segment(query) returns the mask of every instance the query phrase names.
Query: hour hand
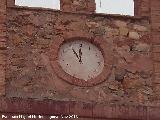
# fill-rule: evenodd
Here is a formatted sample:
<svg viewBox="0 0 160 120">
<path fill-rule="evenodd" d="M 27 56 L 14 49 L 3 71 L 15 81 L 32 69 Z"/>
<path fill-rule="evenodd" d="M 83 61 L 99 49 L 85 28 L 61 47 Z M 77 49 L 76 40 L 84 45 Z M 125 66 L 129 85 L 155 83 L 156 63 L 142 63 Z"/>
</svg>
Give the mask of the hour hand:
<svg viewBox="0 0 160 120">
<path fill-rule="evenodd" d="M 79 62 L 82 63 L 82 51 L 80 47 L 79 52 Z"/>
<path fill-rule="evenodd" d="M 72 48 L 73 53 L 75 54 L 78 59 L 79 59 L 79 57 L 75 50 Z"/>
</svg>

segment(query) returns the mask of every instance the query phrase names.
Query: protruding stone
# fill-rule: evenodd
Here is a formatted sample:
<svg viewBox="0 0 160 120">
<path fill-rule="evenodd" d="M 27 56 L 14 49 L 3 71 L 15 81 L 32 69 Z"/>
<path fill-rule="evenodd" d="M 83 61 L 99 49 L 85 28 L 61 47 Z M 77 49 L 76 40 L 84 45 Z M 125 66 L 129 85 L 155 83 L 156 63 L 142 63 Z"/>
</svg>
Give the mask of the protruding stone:
<svg viewBox="0 0 160 120">
<path fill-rule="evenodd" d="M 122 27 L 126 27 L 127 25 L 127 23 L 123 21 L 117 20 L 116 19 L 115 24 L 116 26 L 120 28 Z"/>
<path fill-rule="evenodd" d="M 129 63 L 133 61 L 133 55 L 130 51 L 130 47 L 128 46 L 125 46 L 121 47 L 120 49 L 120 46 L 117 50 L 117 51 L 121 57 L 125 59 L 125 61 Z"/>
<path fill-rule="evenodd" d="M 129 71 L 133 73 L 140 72 L 144 71 L 142 72 L 148 72 L 153 70 L 153 63 L 151 59 L 149 58 L 151 57 L 143 56 L 135 56 L 135 58 L 133 60 L 132 64 L 128 64 L 127 69 Z"/>
<path fill-rule="evenodd" d="M 73 12 L 94 12 L 96 8 L 95 1 L 93 0 L 61 0 L 61 6 L 60 6 L 62 11 Z"/>
<path fill-rule="evenodd" d="M 117 85 L 109 85 L 109 87 L 107 87 L 111 90 L 119 91 L 117 90 L 119 89 Z"/>
<path fill-rule="evenodd" d="M 20 35 L 16 34 L 14 36 L 13 34 L 12 40 L 15 45 L 17 45 L 21 43 L 22 41 L 23 43 L 22 37 L 21 39 Z"/>
<path fill-rule="evenodd" d="M 115 71 L 115 80 L 119 82 L 122 82 L 125 76 L 126 72 L 126 70 L 122 68 L 117 68 Z"/>
<path fill-rule="evenodd" d="M 5 50 L 7 47 L 5 42 L 0 42 L 0 50 Z"/>
<path fill-rule="evenodd" d="M 102 26 L 102 28 L 99 27 L 97 28 L 92 31 L 95 35 L 100 36 L 105 34 L 105 30 Z"/>
<path fill-rule="evenodd" d="M 129 32 L 129 38 L 133 39 L 137 39 L 135 40 L 140 39 L 140 35 L 136 32 Z"/>
<path fill-rule="evenodd" d="M 105 30 L 106 34 L 108 37 L 117 36 L 119 35 L 119 30 L 117 29 L 112 28 L 108 27 L 105 27 Z"/>
<path fill-rule="evenodd" d="M 148 44 L 144 43 L 141 43 L 135 46 L 135 50 L 141 52 L 149 52 L 150 50 L 150 46 Z"/>
<path fill-rule="evenodd" d="M 142 102 L 143 104 L 146 99 L 147 101 L 147 97 L 143 94 L 140 92 L 138 92 L 134 97 L 137 102 L 142 104 Z"/>
<path fill-rule="evenodd" d="M 134 87 L 140 85 L 140 82 L 136 79 L 131 79 L 127 78 L 129 79 L 124 79 L 123 84 L 122 82 L 124 89 L 127 89 L 136 88 Z"/>
<path fill-rule="evenodd" d="M 153 94 L 153 90 L 150 88 L 145 88 L 147 89 L 143 89 L 142 92 L 147 95 L 152 95 Z"/>
<path fill-rule="evenodd" d="M 95 28 L 100 26 L 98 23 L 94 22 L 87 22 L 86 25 L 90 28 Z"/>
<path fill-rule="evenodd" d="M 127 36 L 129 31 L 128 28 L 121 27 L 119 30 L 120 31 L 120 35 Z"/>
<path fill-rule="evenodd" d="M 133 26 L 135 30 L 143 32 L 148 31 L 147 27 L 139 25 L 135 25 Z"/>
</svg>

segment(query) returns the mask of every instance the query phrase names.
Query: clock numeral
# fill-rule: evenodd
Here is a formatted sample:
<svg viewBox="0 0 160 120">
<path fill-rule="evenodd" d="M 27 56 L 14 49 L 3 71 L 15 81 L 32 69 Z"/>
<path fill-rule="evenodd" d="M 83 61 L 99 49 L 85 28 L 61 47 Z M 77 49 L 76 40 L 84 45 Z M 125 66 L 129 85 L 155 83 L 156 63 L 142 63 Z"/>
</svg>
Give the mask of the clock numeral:
<svg viewBox="0 0 160 120">
<path fill-rule="evenodd" d="M 80 47 L 82 47 L 82 44 L 80 44 Z"/>
<path fill-rule="evenodd" d="M 100 62 L 98 62 L 98 66 L 100 66 Z"/>
</svg>

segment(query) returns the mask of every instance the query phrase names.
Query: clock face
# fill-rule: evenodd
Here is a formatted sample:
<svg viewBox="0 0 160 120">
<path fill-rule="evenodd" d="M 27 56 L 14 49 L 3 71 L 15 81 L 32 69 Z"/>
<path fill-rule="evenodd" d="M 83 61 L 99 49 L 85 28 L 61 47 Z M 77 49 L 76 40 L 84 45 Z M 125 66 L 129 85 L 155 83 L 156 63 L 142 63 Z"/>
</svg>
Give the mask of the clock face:
<svg viewBox="0 0 160 120">
<path fill-rule="evenodd" d="M 94 45 L 89 42 L 87 42 L 80 40 L 75 40 L 63 44 L 60 48 L 59 53 L 59 62 L 63 70 L 70 75 L 75 77 L 86 81 L 93 78 L 97 77 L 102 71 L 104 66 L 104 59 L 102 54 L 100 50 Z"/>
</svg>

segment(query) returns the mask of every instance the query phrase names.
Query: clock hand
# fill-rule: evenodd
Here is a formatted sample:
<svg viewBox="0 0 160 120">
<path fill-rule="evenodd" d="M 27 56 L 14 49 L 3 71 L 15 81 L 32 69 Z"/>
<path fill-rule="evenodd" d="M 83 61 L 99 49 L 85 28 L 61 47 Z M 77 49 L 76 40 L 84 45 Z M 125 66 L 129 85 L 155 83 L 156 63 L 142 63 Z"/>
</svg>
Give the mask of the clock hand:
<svg viewBox="0 0 160 120">
<path fill-rule="evenodd" d="M 80 47 L 79 52 L 79 59 L 80 57 L 79 62 L 82 63 L 82 51 Z"/>
<path fill-rule="evenodd" d="M 73 53 L 75 54 L 78 59 L 79 59 L 78 55 L 74 49 L 72 48 Z"/>
</svg>

